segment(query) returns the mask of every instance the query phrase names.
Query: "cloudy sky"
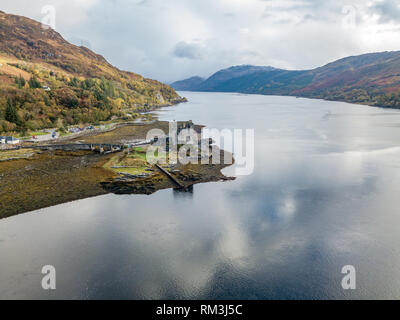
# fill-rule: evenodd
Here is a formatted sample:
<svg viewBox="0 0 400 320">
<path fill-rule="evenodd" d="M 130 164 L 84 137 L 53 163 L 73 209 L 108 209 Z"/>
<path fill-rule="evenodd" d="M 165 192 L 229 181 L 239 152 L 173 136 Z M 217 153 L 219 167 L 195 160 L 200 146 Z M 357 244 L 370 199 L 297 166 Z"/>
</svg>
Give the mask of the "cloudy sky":
<svg viewBox="0 0 400 320">
<path fill-rule="evenodd" d="M 400 50 L 400 1 L 394 0 L 200 0 L 1 0 L 0 10 L 30 17 L 40 21 L 47 15 L 42 13 L 43 6 L 53 5 L 56 10 L 56 30 L 74 44 L 84 45 L 101 54 L 117 67 L 166 82 L 170 82 L 194 75 L 207 76 L 222 68 L 243 64 L 264 65 L 292 69 L 303 69 L 312 68 L 346 56 L 379 51 Z"/>
</svg>

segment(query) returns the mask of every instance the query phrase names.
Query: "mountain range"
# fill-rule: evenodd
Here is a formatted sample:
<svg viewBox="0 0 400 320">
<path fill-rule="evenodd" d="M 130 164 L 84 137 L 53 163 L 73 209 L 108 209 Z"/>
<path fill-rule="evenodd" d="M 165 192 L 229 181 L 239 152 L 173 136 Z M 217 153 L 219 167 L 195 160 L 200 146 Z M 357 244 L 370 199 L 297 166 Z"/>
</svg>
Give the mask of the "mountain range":
<svg viewBox="0 0 400 320">
<path fill-rule="evenodd" d="M 232 67 L 218 71 L 210 77 L 201 81 L 199 77 L 192 78 L 172 83 L 171 85 L 175 90 L 190 91 L 221 92 L 233 92 L 270 95 L 283 95 L 334 100 L 378 106 L 400 108 L 400 51 L 390 52 L 372 53 L 349 57 L 338 60 L 321 67 L 310 70 L 287 70 L 269 67 L 245 65 Z"/>
<path fill-rule="evenodd" d="M 50 28 L 46 28 L 40 23 L 25 17 L 0 12 L 0 132 L 25 131 L 57 127 L 64 130 L 68 125 L 91 123 L 119 118 L 130 120 L 136 118 L 139 112 L 156 106 L 173 104 L 184 100 L 170 86 L 134 73 L 120 70 L 107 62 L 105 58 L 82 46 L 76 46 L 68 42 L 58 33 Z"/>
</svg>

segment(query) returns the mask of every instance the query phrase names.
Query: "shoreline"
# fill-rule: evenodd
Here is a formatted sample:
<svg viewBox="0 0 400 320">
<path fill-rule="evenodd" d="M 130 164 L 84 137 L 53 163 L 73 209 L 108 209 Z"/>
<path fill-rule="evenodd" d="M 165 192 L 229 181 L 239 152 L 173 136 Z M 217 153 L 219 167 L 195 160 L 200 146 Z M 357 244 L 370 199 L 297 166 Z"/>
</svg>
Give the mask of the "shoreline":
<svg viewBox="0 0 400 320">
<path fill-rule="evenodd" d="M 77 133 L 71 133 L 46 140 L 41 141 L 44 143 L 51 143 L 63 141 L 67 141 L 76 137 L 83 137 L 88 135 L 111 131 L 121 126 L 127 125 L 136 124 L 137 119 L 130 121 L 126 121 L 122 119 L 116 119 L 115 121 L 105 122 L 101 123 L 100 126 L 111 126 L 111 128 L 100 129 L 100 128 L 89 131 L 84 131 Z M 150 114 L 155 111 L 165 107 L 169 107 L 188 102 L 188 98 L 179 96 L 180 97 L 167 102 L 167 103 L 148 106 L 144 106 L 136 110 L 141 117 L 137 117 L 140 119 L 146 114 Z M 4 150 L 17 149 L 15 145 L 0 144 L 0 151 Z M 35 141 L 32 139 L 27 139 L 24 136 L 19 145 L 22 145 L 28 143 L 40 143 L 40 141 Z M 16 136 L 16 132 L 6 132 L 0 133 L 4 136 Z M 50 135 L 52 130 L 57 131 L 57 128 L 44 128 L 39 130 L 44 132 L 48 129 Z M 68 127 L 71 128 L 78 126 L 76 125 L 72 125 Z M 8 148 L 9 145 L 12 148 Z M 93 125 L 91 124 L 85 124 L 88 125 Z"/>
<path fill-rule="evenodd" d="M 340 100 L 336 99 L 336 100 L 319 97 L 300 96 L 294 95 L 271 94 L 253 93 L 243 92 L 221 91 L 200 91 L 180 90 L 176 90 L 179 92 L 203 93 L 223 93 L 228 94 L 251 95 L 268 96 L 277 97 L 290 97 L 300 99 L 304 99 L 317 100 L 333 102 L 352 104 L 360 106 L 365 106 L 374 108 L 385 109 L 396 110 L 400 110 L 400 108 L 385 106 L 374 105 L 367 102 L 363 103 L 364 102 L 359 102 L 344 100 Z"/>
<path fill-rule="evenodd" d="M 143 162 L 142 150 L 134 150 L 132 155 L 126 149 L 116 153 L 100 154 L 93 151 L 69 151 L 53 150 L 43 151 L 26 148 L 9 151 L 0 151 L 0 159 L 9 153 L 20 152 L 19 156 L 0 162 L 0 201 L 3 205 L 0 209 L 0 219 L 9 217 L 68 202 L 111 193 L 118 194 L 151 194 L 164 189 L 176 189 L 176 184 L 166 175 Z M 151 123 L 123 125 L 110 131 L 69 139 L 70 143 L 95 143 L 99 141 L 103 143 L 123 143 L 128 140 L 145 138 L 145 134 L 150 130 L 156 128 L 168 132 L 169 122 L 157 120 Z M 208 164 L 195 164 L 179 165 L 172 167 L 164 167 L 183 185 L 182 192 L 189 192 L 194 184 L 219 181 L 225 181 L 233 179 L 222 174 L 221 170 L 230 165 L 225 165 L 222 160 L 220 165 Z M 219 150 L 223 157 L 225 151 Z M 133 169 L 135 174 L 130 174 Z M 124 166 L 125 162 L 130 166 Z M 199 128 L 204 126 L 195 126 Z"/>
</svg>

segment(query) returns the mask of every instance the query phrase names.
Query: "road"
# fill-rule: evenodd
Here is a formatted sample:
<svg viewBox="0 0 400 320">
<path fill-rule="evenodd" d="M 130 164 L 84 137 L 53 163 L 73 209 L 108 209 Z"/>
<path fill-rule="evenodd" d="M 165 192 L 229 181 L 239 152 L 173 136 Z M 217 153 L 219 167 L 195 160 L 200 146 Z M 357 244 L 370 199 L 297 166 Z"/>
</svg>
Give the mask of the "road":
<svg viewBox="0 0 400 320">
<path fill-rule="evenodd" d="M 36 139 L 31 138 L 30 140 L 37 142 L 42 142 L 49 141 L 53 140 L 59 137 L 59 135 L 57 132 L 56 137 L 56 138 L 53 138 L 52 136 L 53 132 L 45 135 L 38 135 L 37 134 Z"/>
</svg>

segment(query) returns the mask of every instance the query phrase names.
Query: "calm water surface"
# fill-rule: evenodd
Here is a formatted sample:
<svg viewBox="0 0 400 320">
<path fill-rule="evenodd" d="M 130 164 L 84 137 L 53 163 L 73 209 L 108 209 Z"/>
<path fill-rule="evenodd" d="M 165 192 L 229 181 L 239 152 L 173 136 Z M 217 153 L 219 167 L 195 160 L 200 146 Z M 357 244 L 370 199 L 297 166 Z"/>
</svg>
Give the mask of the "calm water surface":
<svg viewBox="0 0 400 320">
<path fill-rule="evenodd" d="M 165 120 L 192 120 L 212 128 L 255 128 L 255 173 L 233 181 L 196 185 L 192 193 L 183 194 L 166 189 L 150 196 L 108 195 L 74 202 L 0 220 L 0 298 L 133 299 L 237 299 L 283 299 L 400 298 L 400 112 L 335 102 L 279 97 L 217 93 L 184 93 L 191 102 L 159 111 L 160 117 Z M 45 265 L 55 265 L 57 272 L 57 290 L 49 292 L 41 289 L 41 268 Z M 341 286 L 343 265 L 354 265 L 357 271 L 357 290 L 345 292 Z M 233 174 L 232 167 L 226 169 L 226 174 Z"/>
</svg>

